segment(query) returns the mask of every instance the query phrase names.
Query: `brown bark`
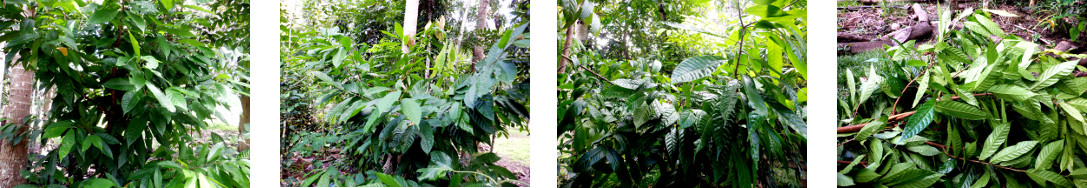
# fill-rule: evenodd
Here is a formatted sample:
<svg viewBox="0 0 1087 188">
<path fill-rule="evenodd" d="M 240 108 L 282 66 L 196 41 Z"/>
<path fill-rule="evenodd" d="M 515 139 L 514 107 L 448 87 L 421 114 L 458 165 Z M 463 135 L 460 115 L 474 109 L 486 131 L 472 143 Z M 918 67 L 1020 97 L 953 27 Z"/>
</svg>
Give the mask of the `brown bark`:
<svg viewBox="0 0 1087 188">
<path fill-rule="evenodd" d="M 488 18 L 488 12 L 489 0 L 480 0 L 478 9 L 477 10 L 476 31 L 478 32 L 486 29 L 486 25 Z M 473 47 L 473 62 L 477 62 L 484 58 L 485 48 L 483 44 L 479 44 Z M 473 68 L 474 66 L 475 63 L 473 63 Z"/>
<path fill-rule="evenodd" d="M 559 58 L 558 71 L 559 75 L 565 72 L 566 65 L 567 61 L 567 56 L 568 58 L 570 51 L 572 41 L 573 43 L 574 30 L 574 26 L 572 25 L 571 27 L 567 28 L 565 39 L 565 41 L 562 53 L 562 57 Z"/>
<path fill-rule="evenodd" d="M 11 83 L 8 96 L 9 104 L 4 108 L 3 117 L 9 119 L 2 123 L 8 125 L 14 124 L 17 128 L 16 134 L 23 134 L 27 129 L 27 125 L 25 125 L 23 119 L 30 114 L 32 100 L 31 95 L 33 91 L 34 73 L 30 71 L 25 70 L 22 65 L 14 65 L 10 73 L 11 79 Z M 27 162 L 27 140 L 21 141 L 14 145 L 10 141 L 4 140 L 0 140 L 0 187 L 13 187 L 21 184 L 25 181 L 20 175 L 20 171 L 24 169 Z"/>
<path fill-rule="evenodd" d="M 837 40 L 839 43 L 846 42 L 859 42 L 870 41 L 871 39 L 861 36 L 853 34 L 842 32 L 838 32 L 837 35 Z"/>
<path fill-rule="evenodd" d="M 250 97 L 243 95 L 241 97 L 242 113 L 241 117 L 239 121 L 238 126 L 239 134 L 244 134 L 247 130 L 245 125 L 250 123 Z M 244 140 L 240 141 L 238 147 L 238 151 L 248 150 L 250 146 L 250 138 L 245 138 Z"/>
</svg>

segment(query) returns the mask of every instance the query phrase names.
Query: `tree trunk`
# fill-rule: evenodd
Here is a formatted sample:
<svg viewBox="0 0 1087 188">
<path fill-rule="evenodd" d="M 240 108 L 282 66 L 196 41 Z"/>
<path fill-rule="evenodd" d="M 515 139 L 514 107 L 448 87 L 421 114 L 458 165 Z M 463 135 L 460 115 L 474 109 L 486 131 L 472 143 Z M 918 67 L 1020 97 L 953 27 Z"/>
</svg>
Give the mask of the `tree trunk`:
<svg viewBox="0 0 1087 188">
<path fill-rule="evenodd" d="M 571 44 L 574 34 L 574 27 L 577 25 L 571 25 L 571 27 L 567 28 L 566 36 L 565 37 L 565 41 L 561 57 L 559 57 L 558 69 L 558 73 L 563 74 L 565 71 L 567 59 L 569 55 L 571 46 Z"/>
<path fill-rule="evenodd" d="M 3 117 L 9 119 L 3 122 L 4 125 L 14 124 L 17 128 L 17 134 L 22 134 L 27 129 L 23 119 L 30 114 L 32 100 L 31 95 L 33 91 L 34 73 L 24 69 L 22 65 L 14 65 L 10 74 L 11 80 L 11 84 L 9 88 L 9 96 L 5 97 L 9 100 L 9 105 L 4 108 Z M 27 162 L 27 145 L 28 141 L 19 141 L 18 144 L 12 145 L 10 141 L 0 140 L 0 187 L 12 187 L 25 183 L 19 172 L 24 169 Z"/>
<path fill-rule="evenodd" d="M 239 135 L 244 134 L 247 130 L 245 125 L 250 123 L 250 96 L 241 95 L 242 114 L 238 124 Z M 242 151 L 250 149 L 250 138 L 246 138 L 240 141 L 238 145 L 238 151 Z"/>
<path fill-rule="evenodd" d="M 488 12 L 489 0 L 480 0 L 478 10 L 477 8 L 477 13 L 476 28 L 478 41 L 482 41 L 483 37 L 479 36 L 478 37 L 478 33 L 482 31 L 487 28 L 487 23 L 489 11 Z M 473 70 L 475 66 L 475 63 L 483 59 L 485 52 L 485 48 L 483 44 L 478 44 L 473 47 Z"/>
</svg>

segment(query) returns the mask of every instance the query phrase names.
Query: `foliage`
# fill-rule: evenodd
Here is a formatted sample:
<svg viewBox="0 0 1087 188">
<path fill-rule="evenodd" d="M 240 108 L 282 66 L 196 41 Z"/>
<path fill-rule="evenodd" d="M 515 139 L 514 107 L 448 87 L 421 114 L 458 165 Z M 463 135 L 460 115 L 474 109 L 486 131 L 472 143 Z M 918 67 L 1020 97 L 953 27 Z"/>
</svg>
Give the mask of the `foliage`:
<svg viewBox="0 0 1087 188">
<path fill-rule="evenodd" d="M 68 0 L 47 0 L 43 1 L 4 1 L 2 9 L 3 41 L 9 66 L 24 66 L 34 71 L 37 81 L 46 89 L 55 88 L 57 95 L 40 134 L 41 142 L 59 141 L 60 146 L 33 160 L 30 170 L 22 172 L 33 186 L 79 185 L 106 186 L 136 185 L 160 187 L 164 185 L 185 185 L 205 187 L 227 187 L 248 186 L 248 156 L 237 156 L 234 150 L 224 146 L 221 138 L 214 140 L 214 144 L 189 147 L 194 140 L 190 133 L 201 133 L 213 117 L 221 120 L 228 119 L 215 109 L 220 106 L 240 106 L 237 96 L 249 86 L 239 81 L 248 65 L 247 44 L 235 46 L 223 43 L 210 32 L 227 31 L 248 35 L 248 26 L 231 25 L 232 29 L 216 29 L 224 25 L 207 25 L 218 15 L 207 8 L 224 11 L 242 7 L 246 12 L 233 11 L 235 15 L 247 14 L 248 2 L 226 1 L 222 2 L 124 1 L 109 0 L 99 3 Z M 229 8 L 218 8 L 222 3 L 233 3 Z"/>
<path fill-rule="evenodd" d="M 327 167 L 310 171 L 304 180 L 287 184 L 305 186 L 346 186 L 369 185 L 410 186 L 508 186 L 517 179 L 508 169 L 494 164 L 500 159 L 495 153 L 477 151 L 480 142 L 491 145 L 495 136 L 506 136 L 511 129 L 527 129 L 529 96 L 528 59 L 528 17 L 518 17 L 511 20 L 514 24 L 502 29 L 482 61 L 472 62 L 448 31 L 446 21 L 428 21 L 415 36 L 405 35 L 398 23 L 389 31 L 382 31 L 377 44 L 358 40 L 350 34 L 341 33 L 358 29 L 297 24 L 283 18 L 282 84 L 283 113 L 288 115 L 282 126 L 285 133 L 283 162 L 287 172 L 306 171 L 289 156 L 304 156 L 335 149 L 345 156 Z M 409 36 L 416 41 L 406 52 L 400 49 Z M 515 15 L 527 15 L 527 6 L 516 6 Z M 315 125 L 306 125 L 307 121 L 320 122 Z"/>
<path fill-rule="evenodd" d="M 675 31 L 700 33 L 716 44 L 695 47 L 731 46 L 731 48 L 684 59 L 671 70 L 664 68 L 668 60 L 654 60 L 650 57 L 633 60 L 616 60 L 591 47 L 579 47 L 567 57 L 571 62 L 569 74 L 559 74 L 558 128 L 560 183 L 562 187 L 680 187 L 703 186 L 708 187 L 761 185 L 766 186 L 801 186 L 805 172 L 797 167 L 803 164 L 806 141 L 806 73 L 805 69 L 806 13 L 803 4 L 784 1 L 731 2 L 704 1 L 690 5 L 720 8 L 743 7 L 741 20 L 727 22 L 731 35 L 693 27 L 680 19 L 663 22 L 636 23 L 675 29 Z M 592 3 L 564 2 L 560 15 L 560 26 L 571 27 L 579 20 L 584 23 L 617 21 L 612 18 L 596 15 Z M 637 26 L 621 26 L 628 30 L 640 30 Z M 620 3 L 605 6 L 627 6 Z"/>
<path fill-rule="evenodd" d="M 1087 169 L 1080 161 L 1087 147 L 1086 126 L 1082 117 L 1086 78 L 1072 76 L 1072 70 L 1084 70 L 1062 52 L 1038 50 L 1040 46 L 1013 35 L 1006 35 L 983 11 L 954 13 L 941 9 L 936 43 L 915 45 L 913 41 L 889 48 L 882 57 L 870 60 L 872 66 L 846 70 L 845 83 L 839 82 L 839 91 L 843 97 L 839 99 L 839 137 L 842 141 L 839 145 L 838 186 L 926 187 L 938 184 L 947 187 L 1058 187 L 1087 186 L 1084 176 Z M 959 23 L 966 25 L 964 30 L 947 30 L 950 26 Z"/>
</svg>

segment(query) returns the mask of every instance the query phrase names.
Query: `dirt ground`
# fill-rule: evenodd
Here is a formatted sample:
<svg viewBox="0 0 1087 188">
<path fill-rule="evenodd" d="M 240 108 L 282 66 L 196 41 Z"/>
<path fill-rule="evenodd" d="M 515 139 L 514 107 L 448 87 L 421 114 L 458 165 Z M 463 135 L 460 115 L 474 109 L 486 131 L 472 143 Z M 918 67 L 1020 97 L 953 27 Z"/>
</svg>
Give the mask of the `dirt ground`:
<svg viewBox="0 0 1087 188">
<path fill-rule="evenodd" d="M 839 7 L 837 20 L 838 32 L 850 34 L 870 39 L 878 39 L 892 32 L 912 25 L 917 23 L 915 14 L 906 3 L 901 5 L 890 5 L 886 13 L 883 7 L 860 8 L 856 7 L 849 8 Z M 1004 17 L 993 14 L 992 19 L 1006 32 L 1048 47 L 1052 47 L 1063 41 L 1071 41 L 1066 32 L 1062 33 L 1054 32 L 1047 29 L 1038 21 L 1047 14 L 1035 12 L 1026 7 L 1022 7 L 1006 5 L 998 5 L 989 9 L 1003 10 L 1020 17 Z M 939 18 L 937 5 L 933 3 L 920 3 L 930 19 L 935 20 Z M 957 11 L 963 11 L 968 8 L 979 10 L 981 6 L 976 2 L 970 3 L 961 3 Z M 1080 40 L 1074 41 L 1074 46 L 1082 47 L 1086 46 L 1083 39 L 1087 37 L 1080 36 Z M 919 44 L 933 41 L 931 36 L 918 41 Z M 961 22 L 957 27 L 961 27 Z"/>
</svg>

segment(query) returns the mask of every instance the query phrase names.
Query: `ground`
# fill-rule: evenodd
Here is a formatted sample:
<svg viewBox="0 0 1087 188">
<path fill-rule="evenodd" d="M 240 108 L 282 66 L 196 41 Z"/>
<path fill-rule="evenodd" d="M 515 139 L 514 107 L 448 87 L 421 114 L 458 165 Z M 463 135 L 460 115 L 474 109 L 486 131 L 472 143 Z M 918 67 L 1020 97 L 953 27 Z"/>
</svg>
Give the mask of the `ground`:
<svg viewBox="0 0 1087 188">
<path fill-rule="evenodd" d="M 530 142 L 528 132 L 512 131 L 508 137 L 497 137 L 494 143 L 493 152 L 502 158 L 495 164 L 505 167 L 517 176 L 518 181 L 523 182 L 520 186 L 530 186 Z M 308 156 L 302 156 L 296 153 L 290 156 L 288 160 L 294 161 L 291 166 L 285 166 L 281 171 L 282 180 L 281 185 L 286 186 L 298 186 L 296 182 L 301 182 L 316 170 L 328 168 L 332 164 L 345 157 L 338 148 L 324 148 L 319 151 L 316 151 Z M 339 169 L 346 174 L 352 174 L 357 173 L 360 169 Z M 480 145 L 481 152 L 492 151 L 491 147 L 485 144 Z M 317 167 L 311 165 L 318 162 L 324 165 Z"/>
<path fill-rule="evenodd" d="M 876 39 L 896 30 L 907 27 L 917 23 L 915 16 L 909 4 L 889 4 L 886 9 L 882 7 L 874 7 L 862 8 L 858 5 L 847 5 L 839 7 L 837 20 L 838 32 L 851 34 L 870 39 Z M 1057 32 L 1047 29 L 1048 25 L 1041 21 L 1048 14 L 1040 13 L 1043 11 L 1033 11 L 1029 8 L 1009 5 L 999 5 L 989 9 L 1002 10 L 1016 15 L 1019 17 L 1006 17 L 992 14 L 992 19 L 1006 32 L 1051 48 L 1061 41 L 1071 41 L 1066 33 Z M 937 5 L 933 3 L 921 3 L 923 7 L 931 19 L 935 20 L 939 18 Z M 978 2 L 963 2 L 957 11 L 963 11 L 968 8 L 981 9 Z M 1079 36 L 1081 40 L 1074 41 L 1075 46 L 1085 47 L 1083 36 Z M 930 37 L 919 41 L 919 43 L 930 42 L 932 38 Z"/>
<path fill-rule="evenodd" d="M 500 137 L 495 140 L 494 152 L 502 158 L 497 164 L 506 168 L 517 175 L 519 181 L 524 182 L 523 186 L 529 186 L 530 184 L 530 144 L 531 142 L 527 133 L 521 132 L 511 132 L 508 138 L 504 137 Z"/>
</svg>

